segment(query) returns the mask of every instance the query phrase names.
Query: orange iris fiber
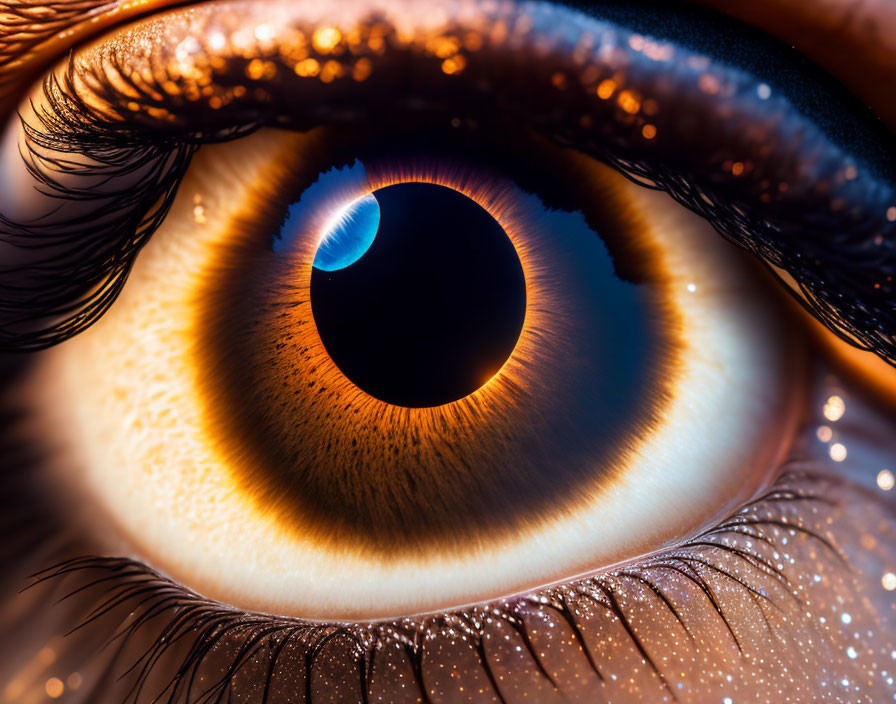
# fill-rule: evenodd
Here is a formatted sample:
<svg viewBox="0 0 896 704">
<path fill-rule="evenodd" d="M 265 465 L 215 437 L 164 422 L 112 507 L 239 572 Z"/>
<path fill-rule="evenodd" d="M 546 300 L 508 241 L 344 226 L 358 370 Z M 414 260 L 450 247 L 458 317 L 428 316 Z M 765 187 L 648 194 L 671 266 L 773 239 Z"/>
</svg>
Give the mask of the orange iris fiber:
<svg viewBox="0 0 896 704">
<path fill-rule="evenodd" d="M 601 430 L 571 401 L 592 376 L 614 374 L 594 355 L 594 323 L 583 304 L 575 280 L 589 275 L 577 252 L 553 242 L 539 227 L 537 217 L 512 184 L 461 166 L 367 164 L 367 178 L 338 192 L 338 200 L 321 207 L 321 228 L 298 240 L 288 256 L 258 251 L 259 207 L 284 190 L 277 176 L 246 200 L 250 209 L 234 219 L 212 260 L 216 273 L 197 289 L 195 338 L 201 342 L 196 365 L 208 426 L 223 461 L 263 513 L 279 515 L 285 526 L 338 550 L 347 544 L 363 550 L 401 552 L 437 543 L 441 549 L 462 551 L 485 535 L 512 534 L 522 526 L 587 500 L 610 479 L 631 446 L 655 419 L 670 395 L 665 382 L 673 377 L 675 316 L 664 304 L 660 256 L 642 241 L 643 225 L 616 184 L 618 174 L 592 161 L 554 153 L 554 166 L 579 169 L 591 202 L 600 204 L 604 226 L 626 245 L 617 265 L 640 268 L 651 310 L 651 366 L 644 370 L 636 411 L 625 413 L 627 440 L 594 447 Z M 368 395 L 347 378 L 327 354 L 313 319 L 309 296 L 312 262 L 325 224 L 339 207 L 381 187 L 413 181 L 448 186 L 473 199 L 498 221 L 517 250 L 526 281 L 527 307 L 523 327 L 512 355 L 477 391 L 455 402 L 428 408 L 396 407 Z M 279 165 L 287 181 L 295 169 Z"/>
</svg>

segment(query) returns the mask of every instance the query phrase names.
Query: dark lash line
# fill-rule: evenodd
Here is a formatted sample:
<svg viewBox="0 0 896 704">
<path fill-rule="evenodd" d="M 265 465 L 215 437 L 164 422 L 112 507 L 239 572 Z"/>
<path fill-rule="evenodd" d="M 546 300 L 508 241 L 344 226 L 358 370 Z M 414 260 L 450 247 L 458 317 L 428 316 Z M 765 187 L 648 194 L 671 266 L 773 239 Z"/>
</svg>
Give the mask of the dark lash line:
<svg viewBox="0 0 896 704">
<path fill-rule="evenodd" d="M 508 704 L 501 691 L 487 658 L 484 647 L 483 639 L 481 637 L 476 639 L 474 646 L 476 654 L 479 660 L 480 665 L 485 673 L 487 679 L 495 696 L 500 704 Z M 527 649 L 531 652 L 531 648 L 527 645 Z"/>
<path fill-rule="evenodd" d="M 600 681 L 604 679 L 581 631 L 571 603 L 584 598 L 608 611 L 621 625 L 633 646 L 674 700 L 675 693 L 643 643 L 618 598 L 616 580 L 633 580 L 645 586 L 672 616 L 692 644 L 695 638 L 679 609 L 650 574 L 653 570 L 668 572 L 695 585 L 728 629 L 740 654 L 744 647 L 703 570 L 742 587 L 760 613 L 771 635 L 775 633 L 763 605 L 781 609 L 772 597 L 751 586 L 747 579 L 713 563 L 711 557 L 685 554 L 690 548 L 732 554 L 752 568 L 777 579 L 786 593 L 802 604 L 788 577 L 760 552 L 716 541 L 731 535 L 752 539 L 775 550 L 774 538 L 756 533 L 763 525 L 811 538 L 846 564 L 843 555 L 828 538 L 794 521 L 749 514 L 766 499 L 774 504 L 813 502 L 833 507 L 837 504 L 816 493 L 773 489 L 722 523 L 667 553 L 646 560 L 643 565 L 601 575 L 549 592 L 545 598 L 500 601 L 494 608 L 363 626 L 337 623 L 320 625 L 288 618 L 246 612 L 205 599 L 133 559 L 87 556 L 72 558 L 35 573 L 29 589 L 46 582 L 67 579 L 81 573 L 97 570 L 108 573 L 65 592 L 60 602 L 120 578 L 126 582 L 108 591 L 69 633 L 73 633 L 126 605 L 130 616 L 122 621 L 102 648 L 118 645 L 110 665 L 117 663 L 126 645 L 168 612 L 175 612 L 151 643 L 117 679 L 135 678 L 123 702 L 140 702 L 149 678 L 164 655 L 193 638 L 176 671 L 152 701 L 170 704 L 197 696 L 200 704 L 222 702 L 233 695 L 235 676 L 265 649 L 269 649 L 262 703 L 266 704 L 276 683 L 276 669 L 288 645 L 306 646 L 303 660 L 305 701 L 311 702 L 315 665 L 327 645 L 342 639 L 355 653 L 358 685 L 365 704 L 369 701 L 375 657 L 387 644 L 401 644 L 422 702 L 431 703 L 423 675 L 424 633 L 431 628 L 450 632 L 471 643 L 482 670 L 500 702 L 506 701 L 489 663 L 484 642 L 484 624 L 487 618 L 502 618 L 516 632 L 540 675 L 558 692 L 558 686 L 539 655 L 519 609 L 532 603 L 549 609 L 571 627 L 572 636 Z M 227 657 L 230 663 L 220 677 L 197 693 L 197 679 L 208 656 L 232 639 L 238 649 Z M 804 478 L 806 474 L 785 473 L 782 478 Z"/>
</svg>

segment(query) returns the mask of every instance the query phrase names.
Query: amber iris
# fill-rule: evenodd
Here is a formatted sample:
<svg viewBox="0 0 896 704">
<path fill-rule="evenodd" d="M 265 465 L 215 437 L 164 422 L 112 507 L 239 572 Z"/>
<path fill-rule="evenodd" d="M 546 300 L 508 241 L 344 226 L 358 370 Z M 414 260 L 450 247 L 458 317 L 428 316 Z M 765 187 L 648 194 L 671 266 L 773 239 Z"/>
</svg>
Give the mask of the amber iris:
<svg viewBox="0 0 896 704">
<path fill-rule="evenodd" d="M 538 144 L 529 139 L 525 150 L 459 138 L 452 155 L 402 148 L 415 136 L 388 134 L 395 147 L 341 131 L 293 137 L 247 196 L 247 206 L 232 218 L 207 253 L 207 274 L 195 289 L 198 388 L 204 435 L 252 509 L 276 519 L 279 530 L 330 550 L 351 549 L 377 559 L 416 555 L 423 549 L 463 555 L 476 540 L 511 538 L 539 517 L 586 500 L 611 478 L 626 450 L 612 440 L 625 430 L 641 437 L 662 407 L 674 349 L 677 314 L 666 305 L 667 270 L 620 185 L 608 169 L 548 149 L 543 152 L 544 178 L 527 189 L 501 175 L 520 160 L 530 163 Z M 360 257 L 329 274 L 313 264 L 345 207 L 374 194 L 382 212 L 376 236 Z M 369 272 L 350 283 L 353 268 L 363 271 L 370 256 Z"/>
</svg>

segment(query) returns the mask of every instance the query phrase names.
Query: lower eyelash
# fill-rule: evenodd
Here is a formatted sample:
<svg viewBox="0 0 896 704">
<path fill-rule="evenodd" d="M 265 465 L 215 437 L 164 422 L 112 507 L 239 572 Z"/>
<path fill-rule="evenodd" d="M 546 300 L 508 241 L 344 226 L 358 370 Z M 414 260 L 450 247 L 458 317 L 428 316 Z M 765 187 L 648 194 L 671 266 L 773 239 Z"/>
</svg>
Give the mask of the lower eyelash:
<svg viewBox="0 0 896 704">
<path fill-rule="evenodd" d="M 789 542 L 810 541 L 848 574 L 849 564 L 831 537 L 821 528 L 840 504 L 829 497 L 838 482 L 798 462 L 792 462 L 770 490 L 715 527 L 681 544 L 629 565 L 524 596 L 450 613 L 369 624 L 315 623 L 246 612 L 205 599 L 133 559 L 88 556 L 69 559 L 35 575 L 31 586 L 75 579 L 78 586 L 68 586 L 60 602 L 89 595 L 92 606 L 69 633 L 80 631 L 103 621 L 116 619 L 105 647 L 116 647 L 119 654 L 130 644 L 140 644 L 140 654 L 129 662 L 113 656 L 113 668 L 123 670 L 130 686 L 125 701 L 138 702 L 150 683 L 162 682 L 152 701 L 230 702 L 242 671 L 260 668 L 264 703 L 283 677 L 280 659 L 289 647 L 299 651 L 306 703 L 314 701 L 314 673 L 333 646 L 352 660 L 347 666 L 355 682 L 345 684 L 369 702 L 373 668 L 380 653 L 391 647 L 401 649 L 412 671 L 414 694 L 422 702 L 431 701 L 423 673 L 423 650 L 436 638 L 463 639 L 473 646 L 481 671 L 498 701 L 504 702 L 501 687 L 485 653 L 485 633 L 490 624 L 501 621 L 515 632 L 538 674 L 554 691 L 559 689 L 537 646 L 526 614 L 534 608 L 550 614 L 566 625 L 593 674 L 601 681 L 605 678 L 600 659 L 589 645 L 582 622 L 586 615 L 602 611 L 621 626 L 625 637 L 671 698 L 676 698 L 664 667 L 641 636 L 626 595 L 639 589 L 674 620 L 680 636 L 693 644 L 701 639 L 700 627 L 688 615 L 697 610 L 696 604 L 675 598 L 689 588 L 721 622 L 738 653 L 746 652 L 739 632 L 744 626 L 725 604 L 728 597 L 753 607 L 772 637 L 776 632 L 766 609 L 784 613 L 786 598 L 803 608 L 800 591 L 785 572 Z M 160 674 L 161 663 L 173 655 L 176 663 L 173 674 Z M 101 689 L 87 700 L 100 700 Z M 209 685 L 208 669 L 217 673 Z"/>
</svg>

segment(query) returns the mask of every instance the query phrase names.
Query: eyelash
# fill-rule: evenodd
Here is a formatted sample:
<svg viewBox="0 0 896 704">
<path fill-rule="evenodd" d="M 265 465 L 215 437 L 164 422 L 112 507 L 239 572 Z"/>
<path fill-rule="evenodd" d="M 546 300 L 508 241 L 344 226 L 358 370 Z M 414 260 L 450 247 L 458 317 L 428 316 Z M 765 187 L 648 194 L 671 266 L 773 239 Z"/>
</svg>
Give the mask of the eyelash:
<svg viewBox="0 0 896 704">
<path fill-rule="evenodd" d="M 311 674 L 329 641 L 343 639 L 354 656 L 360 691 L 368 696 L 375 655 L 384 647 L 400 646 L 410 661 L 421 701 L 429 701 L 422 674 L 423 646 L 431 635 L 461 636 L 471 642 L 499 701 L 503 700 L 483 650 L 484 624 L 501 619 L 515 629 L 541 676 L 555 689 L 556 683 L 541 661 L 522 614 L 529 604 L 551 611 L 569 626 L 580 649 L 598 679 L 604 678 L 576 620 L 586 606 L 604 609 L 623 626 L 627 638 L 671 695 L 671 690 L 660 666 L 645 649 L 620 600 L 626 581 L 643 585 L 673 617 L 687 639 L 693 643 L 695 635 L 660 575 L 691 583 L 724 624 L 739 653 L 744 652 L 736 630 L 712 582 L 713 576 L 732 586 L 761 612 L 767 629 L 774 631 L 761 605 L 781 609 L 781 605 L 722 559 L 735 560 L 757 578 L 761 574 L 772 578 L 802 607 L 802 601 L 793 583 L 764 551 L 777 556 L 789 539 L 802 537 L 815 542 L 845 570 L 852 569 L 832 540 L 802 520 L 804 509 L 835 511 L 839 504 L 825 494 L 836 481 L 809 468 L 804 461 L 790 460 L 773 487 L 722 522 L 676 547 L 614 570 L 525 597 L 441 615 L 374 624 L 313 623 L 246 612 L 208 600 L 175 583 L 141 563 L 125 558 L 75 557 L 35 574 L 30 587 L 84 578 L 86 582 L 64 592 L 60 602 L 88 593 L 97 595 L 92 609 L 69 631 L 70 635 L 120 611 L 124 616 L 104 647 L 116 646 L 119 653 L 158 620 L 165 626 L 149 639 L 152 644 L 134 661 L 112 663 L 133 678 L 126 701 L 137 701 L 161 659 L 180 645 L 188 649 L 153 701 L 227 702 L 238 673 L 252 661 L 267 656 L 264 692 L 274 687 L 278 658 L 290 642 L 304 649 L 305 701 L 312 702 Z M 228 654 L 222 678 L 193 698 L 198 673 L 218 645 L 226 642 Z"/>
<path fill-rule="evenodd" d="M 34 351 L 53 346 L 87 329 L 108 310 L 125 284 L 136 254 L 163 222 L 176 195 L 177 189 L 197 147 L 191 144 L 170 145 L 138 142 L 138 146 L 127 146 L 96 127 L 77 124 L 78 119 L 57 105 L 54 111 L 40 114 L 40 124 L 44 131 L 22 122 L 30 157 L 24 161 L 29 174 L 49 196 L 66 201 L 103 201 L 103 217 L 109 219 L 105 227 L 98 228 L 93 213 L 60 227 L 58 223 L 20 225 L 0 216 L 0 231 L 5 242 L 40 248 L 72 244 L 70 257 L 55 254 L 49 271 L 38 269 L 24 287 L 18 281 L 12 286 L 0 285 L 0 311 L 12 316 L 0 330 L 0 347 L 20 351 Z M 64 185 L 52 175 L 75 171 L 80 175 L 113 183 L 143 168 L 149 168 L 136 185 L 111 194 Z M 32 334 L 18 333 L 19 324 L 46 317 L 63 318 Z M 48 150 L 61 155 L 76 154 L 87 155 L 97 164 L 88 168 L 60 156 L 47 157 Z M 54 89 L 49 82 L 44 89 L 48 97 Z"/>
</svg>

